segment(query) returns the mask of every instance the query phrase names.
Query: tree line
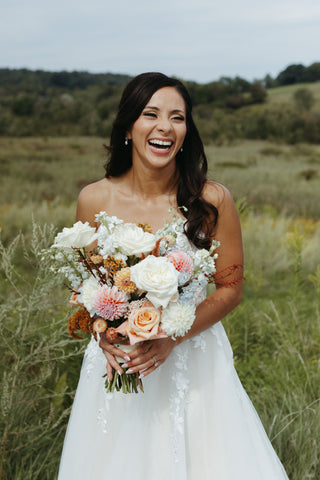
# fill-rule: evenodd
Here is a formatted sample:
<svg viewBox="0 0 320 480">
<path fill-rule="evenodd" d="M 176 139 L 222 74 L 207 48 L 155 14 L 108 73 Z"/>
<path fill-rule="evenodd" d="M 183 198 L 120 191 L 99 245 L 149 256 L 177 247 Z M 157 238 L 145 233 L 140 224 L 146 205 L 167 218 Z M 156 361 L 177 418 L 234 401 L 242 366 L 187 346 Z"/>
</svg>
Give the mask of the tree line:
<svg viewBox="0 0 320 480">
<path fill-rule="evenodd" d="M 301 83 L 306 83 L 320 81 L 320 62 L 316 62 L 307 67 L 302 64 L 292 64 L 287 67 L 277 75 L 277 77 L 273 78 L 268 74 L 263 81 L 264 86 L 267 88 L 272 88 L 281 86 L 290 85 Z"/>
<path fill-rule="evenodd" d="M 94 135 L 106 137 L 110 135 L 115 113 L 124 87 L 131 77 L 127 75 L 119 75 L 110 73 L 96 74 L 75 71 L 49 72 L 41 70 L 33 71 L 26 69 L 0 69 L 0 136 L 71 135 Z M 238 76 L 234 78 L 222 77 L 218 80 L 204 84 L 200 84 L 196 82 L 184 81 L 192 97 L 195 119 L 206 142 L 229 140 L 235 138 L 278 138 L 285 141 L 303 141 L 320 142 L 320 120 L 311 109 L 313 101 L 308 92 L 300 95 L 300 108 L 297 101 L 287 108 L 274 112 L 265 108 L 268 88 L 302 82 L 320 80 L 320 63 L 315 63 L 309 67 L 298 65 L 292 65 L 283 70 L 274 80 L 269 76 L 262 80 L 248 81 Z"/>
</svg>

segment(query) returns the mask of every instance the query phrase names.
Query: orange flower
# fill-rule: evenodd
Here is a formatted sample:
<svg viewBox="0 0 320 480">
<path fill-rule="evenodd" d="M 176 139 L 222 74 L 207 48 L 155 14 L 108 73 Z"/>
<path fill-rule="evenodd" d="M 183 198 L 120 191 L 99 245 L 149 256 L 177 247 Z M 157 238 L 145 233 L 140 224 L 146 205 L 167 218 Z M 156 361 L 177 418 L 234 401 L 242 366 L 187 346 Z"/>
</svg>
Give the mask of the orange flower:
<svg viewBox="0 0 320 480">
<path fill-rule="evenodd" d="M 107 321 L 101 318 L 97 318 L 93 323 L 93 327 L 94 331 L 98 333 L 102 333 L 106 331 L 107 327 Z"/>
<path fill-rule="evenodd" d="M 109 256 L 108 258 L 104 260 L 104 265 L 107 270 L 109 274 L 109 275 L 114 276 L 118 270 L 122 269 L 125 266 L 122 260 L 116 260 L 113 256 Z"/>
<path fill-rule="evenodd" d="M 68 329 L 69 333 L 73 338 L 77 339 L 81 339 L 83 338 L 74 333 L 76 330 L 80 330 L 84 332 L 85 333 L 89 333 L 91 330 L 91 323 L 92 321 L 89 312 L 85 309 L 80 309 L 72 315 L 69 319 Z"/>
<path fill-rule="evenodd" d="M 156 338 L 166 337 L 166 335 L 161 334 L 159 331 L 160 318 L 161 318 L 160 310 L 155 308 L 151 303 L 141 308 L 134 309 L 129 315 L 126 329 L 127 331 L 127 335 L 129 336 L 130 344 L 133 345 L 138 342 L 149 339 Z"/>
<path fill-rule="evenodd" d="M 130 269 L 130 267 L 123 268 L 117 272 L 114 276 L 114 282 L 115 286 L 120 290 L 118 291 L 122 291 L 128 294 L 132 294 L 137 288 L 135 284 L 135 283 L 130 280 Z"/>
<path fill-rule="evenodd" d="M 91 255 L 90 259 L 93 264 L 98 265 L 103 263 L 103 257 L 101 255 L 93 254 L 95 255 Z"/>
<path fill-rule="evenodd" d="M 137 226 L 141 228 L 146 232 L 151 234 L 153 233 L 151 228 L 150 224 L 146 223 L 139 223 L 141 222 L 137 223 Z"/>
</svg>

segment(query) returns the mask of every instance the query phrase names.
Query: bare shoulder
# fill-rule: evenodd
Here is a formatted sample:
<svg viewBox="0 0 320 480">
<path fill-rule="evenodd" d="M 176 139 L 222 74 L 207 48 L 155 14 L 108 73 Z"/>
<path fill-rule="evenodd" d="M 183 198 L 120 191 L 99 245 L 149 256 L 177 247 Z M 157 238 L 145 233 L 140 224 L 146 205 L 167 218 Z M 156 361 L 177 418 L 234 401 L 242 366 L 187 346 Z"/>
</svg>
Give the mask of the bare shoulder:
<svg viewBox="0 0 320 480">
<path fill-rule="evenodd" d="M 102 179 L 100 180 L 95 182 L 87 185 L 82 189 L 79 195 L 79 200 L 83 201 L 89 199 L 93 200 L 95 196 L 98 196 L 101 191 L 104 190 L 107 182 L 107 179 Z"/>
<path fill-rule="evenodd" d="M 234 201 L 230 192 L 225 186 L 219 183 L 209 180 L 208 179 L 204 186 L 202 194 L 205 200 L 213 205 L 218 209 L 219 213 L 222 213 L 226 209 L 235 208 Z"/>
<path fill-rule="evenodd" d="M 76 219 L 84 222 L 87 221 L 94 226 L 95 220 L 95 214 L 100 212 L 103 208 L 103 207 L 107 202 L 108 197 L 110 194 L 110 182 L 106 179 L 102 179 L 98 181 L 88 185 L 82 189 L 80 193 L 78 198 Z"/>
</svg>

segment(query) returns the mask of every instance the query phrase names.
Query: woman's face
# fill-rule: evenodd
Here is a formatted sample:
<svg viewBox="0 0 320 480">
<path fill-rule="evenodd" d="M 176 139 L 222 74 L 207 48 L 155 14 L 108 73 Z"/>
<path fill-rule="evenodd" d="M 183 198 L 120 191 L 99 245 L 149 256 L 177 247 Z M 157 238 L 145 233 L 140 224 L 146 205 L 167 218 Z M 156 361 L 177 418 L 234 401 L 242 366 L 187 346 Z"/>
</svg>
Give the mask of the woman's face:
<svg viewBox="0 0 320 480">
<path fill-rule="evenodd" d="M 128 133 L 128 138 L 132 140 L 132 157 L 133 165 L 137 165 L 140 161 L 146 166 L 153 168 L 165 167 L 169 164 L 175 164 L 175 159 L 176 155 L 182 146 L 187 132 L 186 121 L 186 108 L 185 103 L 182 97 L 174 87 L 164 87 L 155 92 Z"/>
</svg>

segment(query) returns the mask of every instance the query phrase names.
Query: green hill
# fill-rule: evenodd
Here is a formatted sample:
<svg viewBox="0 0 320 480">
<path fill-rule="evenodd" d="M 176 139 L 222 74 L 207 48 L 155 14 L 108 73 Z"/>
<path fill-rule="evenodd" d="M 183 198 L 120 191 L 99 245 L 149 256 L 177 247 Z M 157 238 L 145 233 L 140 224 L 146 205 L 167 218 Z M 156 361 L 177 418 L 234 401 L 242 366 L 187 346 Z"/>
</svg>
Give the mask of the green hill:
<svg viewBox="0 0 320 480">
<path fill-rule="evenodd" d="M 107 73 L 103 74 L 93 74 L 86 72 L 54 72 L 0 69 L 0 136 L 54 136 L 91 135 L 109 138 L 115 114 L 124 85 L 128 82 L 130 76 Z M 265 89 L 266 80 L 250 82 L 240 77 L 231 78 L 223 77 L 218 80 L 205 84 L 199 84 L 195 82 L 185 82 L 193 100 L 195 120 L 205 143 L 226 144 L 238 138 L 278 141 L 289 143 L 305 142 L 320 143 L 320 81 L 298 83 Z M 279 79 L 293 82 L 290 76 L 283 78 L 280 73 Z M 300 72 L 301 67 L 294 70 Z M 277 80 L 270 82 L 275 85 Z"/>
</svg>

